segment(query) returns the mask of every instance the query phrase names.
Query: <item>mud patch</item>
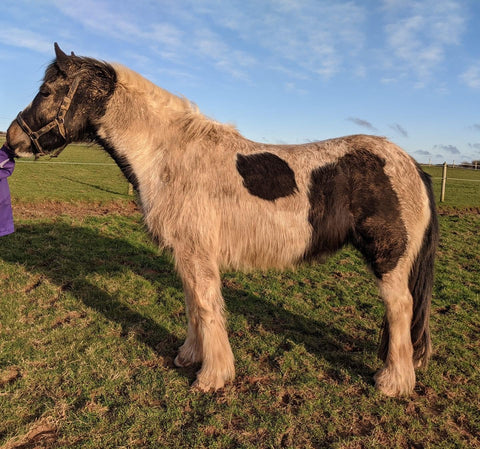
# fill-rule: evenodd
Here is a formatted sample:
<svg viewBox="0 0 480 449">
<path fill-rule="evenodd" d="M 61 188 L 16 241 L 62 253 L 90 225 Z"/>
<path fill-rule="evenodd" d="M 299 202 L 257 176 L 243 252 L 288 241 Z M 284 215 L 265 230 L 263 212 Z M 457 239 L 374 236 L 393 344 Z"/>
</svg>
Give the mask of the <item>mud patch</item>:
<svg viewBox="0 0 480 449">
<path fill-rule="evenodd" d="M 76 203 L 70 203 L 51 201 L 45 201 L 37 203 L 13 203 L 13 209 L 14 219 L 24 219 L 47 218 L 66 215 L 77 218 L 82 218 L 88 216 L 102 216 L 112 214 L 129 216 L 139 213 L 140 209 L 134 201 L 124 202 L 113 202 L 104 204 L 80 202 Z"/>
<path fill-rule="evenodd" d="M 21 374 L 18 368 L 14 366 L 13 366 L 6 368 L 4 371 L 0 372 L 0 387 L 2 387 L 14 381 L 19 378 Z"/>
</svg>

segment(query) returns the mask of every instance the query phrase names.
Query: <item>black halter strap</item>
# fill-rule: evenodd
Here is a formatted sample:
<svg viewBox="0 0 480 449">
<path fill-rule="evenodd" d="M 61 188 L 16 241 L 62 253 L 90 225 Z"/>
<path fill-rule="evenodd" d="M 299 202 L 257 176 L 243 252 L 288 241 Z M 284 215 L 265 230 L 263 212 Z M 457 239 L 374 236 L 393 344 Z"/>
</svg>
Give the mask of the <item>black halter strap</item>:
<svg viewBox="0 0 480 449">
<path fill-rule="evenodd" d="M 39 138 L 47 133 L 56 127 L 57 127 L 60 134 L 65 141 L 65 143 L 52 154 L 51 157 L 56 157 L 64 150 L 68 143 L 67 141 L 65 125 L 65 117 L 70 107 L 73 98 L 79 85 L 81 72 L 77 72 L 76 76 L 69 89 L 68 93 L 63 99 L 55 118 L 37 131 L 32 131 L 31 129 L 22 117 L 22 111 L 17 115 L 16 120 L 19 125 L 26 134 L 27 134 L 31 141 L 35 156 L 37 157 L 48 154 L 43 149 L 39 141 Z"/>
</svg>

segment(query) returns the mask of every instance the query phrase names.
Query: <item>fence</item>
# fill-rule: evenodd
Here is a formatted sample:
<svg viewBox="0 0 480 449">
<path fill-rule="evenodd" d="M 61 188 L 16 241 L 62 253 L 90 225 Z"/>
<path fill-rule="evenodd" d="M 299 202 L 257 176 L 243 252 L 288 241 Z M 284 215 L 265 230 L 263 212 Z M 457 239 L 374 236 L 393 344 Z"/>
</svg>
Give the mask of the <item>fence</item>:
<svg viewBox="0 0 480 449">
<path fill-rule="evenodd" d="M 463 205 L 480 206 L 480 164 L 476 163 L 472 164 L 468 164 L 464 163 L 459 165 L 453 164 L 447 164 L 446 162 L 441 166 L 436 166 L 426 165 L 422 167 L 425 171 L 431 175 L 434 182 L 434 187 L 439 199 L 442 203 L 447 201 L 453 205 L 460 201 Z"/>
</svg>

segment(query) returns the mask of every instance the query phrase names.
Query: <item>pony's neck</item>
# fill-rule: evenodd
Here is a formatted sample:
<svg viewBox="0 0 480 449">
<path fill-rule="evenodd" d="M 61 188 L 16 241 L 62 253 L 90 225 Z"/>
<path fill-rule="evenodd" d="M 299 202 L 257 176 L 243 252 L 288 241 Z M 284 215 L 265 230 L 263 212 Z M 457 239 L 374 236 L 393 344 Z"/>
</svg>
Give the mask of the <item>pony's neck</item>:
<svg viewBox="0 0 480 449">
<path fill-rule="evenodd" d="M 98 138 L 120 167 L 129 181 L 139 190 L 145 207 L 144 196 L 150 198 L 149 191 L 159 191 L 162 183 L 162 170 L 169 171 L 169 161 L 182 153 L 186 129 L 192 128 L 191 123 L 214 123 L 199 113 L 195 106 L 185 99 L 178 97 L 159 87 L 128 68 L 118 65 L 113 65 L 117 75 L 116 89 L 108 101 L 105 114 L 100 120 L 97 127 Z M 157 166 L 156 177 L 152 177 L 152 165 Z"/>
<path fill-rule="evenodd" d="M 157 147 L 161 145 L 163 140 L 168 137 L 168 132 L 177 116 L 187 114 L 198 113 L 190 102 L 185 99 L 176 96 L 157 86 L 137 73 L 121 65 L 113 65 L 117 75 L 117 82 L 115 91 L 108 103 L 106 113 L 102 119 L 99 128 L 100 137 L 107 140 L 120 150 L 123 146 L 128 145 L 130 151 L 134 148 L 140 148 L 148 149 L 152 145 Z"/>
</svg>

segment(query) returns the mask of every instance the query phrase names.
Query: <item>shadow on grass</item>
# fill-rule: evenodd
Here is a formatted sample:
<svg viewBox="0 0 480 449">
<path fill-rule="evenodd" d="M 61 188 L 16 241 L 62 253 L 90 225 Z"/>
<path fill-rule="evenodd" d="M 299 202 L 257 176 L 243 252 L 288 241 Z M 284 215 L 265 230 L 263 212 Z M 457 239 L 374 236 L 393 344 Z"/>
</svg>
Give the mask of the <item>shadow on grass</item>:
<svg viewBox="0 0 480 449">
<path fill-rule="evenodd" d="M 168 330 L 153 319 L 138 312 L 106 291 L 91 283 L 87 277 L 93 273 L 99 273 L 107 278 L 125 270 L 130 270 L 150 281 L 155 281 L 160 284 L 160 289 L 173 288 L 181 292 L 182 286 L 168 257 L 140 245 L 131 244 L 125 240 L 100 235 L 94 228 L 75 226 L 60 222 L 54 222 L 19 225 L 14 234 L 2 240 L 1 258 L 8 262 L 21 264 L 32 273 L 39 274 L 64 291 L 67 290 L 87 306 L 101 313 L 108 319 L 121 325 L 123 335 L 127 335 L 130 330 L 135 330 L 136 338 L 163 356 L 172 359 L 182 342 Z M 363 362 L 359 352 L 376 350 L 372 339 L 359 340 L 325 321 L 309 319 L 235 287 L 227 286 L 223 290 L 229 313 L 245 316 L 250 323 L 259 323 L 269 332 L 284 335 L 286 341 L 290 340 L 298 344 L 303 344 L 307 350 L 326 360 L 333 369 L 328 374 L 334 378 L 342 378 L 342 369 L 371 383 L 371 371 Z M 186 370 L 185 375 L 193 378 L 193 370 Z M 344 351 L 346 346 L 354 349 Z"/>
<path fill-rule="evenodd" d="M 78 179 L 71 178 L 66 176 L 62 176 L 59 178 L 64 179 L 70 181 L 70 182 L 82 185 L 101 191 L 112 194 L 119 195 L 125 195 L 125 192 L 121 192 L 112 190 L 106 188 L 101 185 L 98 185 L 78 180 Z"/>
</svg>

